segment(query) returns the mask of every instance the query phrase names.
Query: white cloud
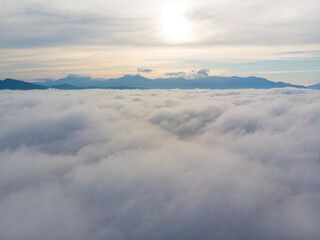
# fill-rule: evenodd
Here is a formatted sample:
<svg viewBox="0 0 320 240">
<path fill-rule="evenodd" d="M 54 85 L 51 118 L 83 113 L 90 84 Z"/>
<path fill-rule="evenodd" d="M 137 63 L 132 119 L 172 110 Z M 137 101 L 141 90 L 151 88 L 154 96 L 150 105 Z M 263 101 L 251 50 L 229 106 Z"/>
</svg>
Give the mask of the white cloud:
<svg viewBox="0 0 320 240">
<path fill-rule="evenodd" d="M 161 29 L 161 12 L 166 4 L 165 2 L 157 3 L 153 1 L 139 0 L 130 1 L 126 0 L 102 2 L 97 0 L 68 1 L 28 0 L 30 1 L 19 0 L 15 1 L 3 0 L 4 4 L 0 10 L 0 30 L 7 33 L 0 38 L 1 48 L 34 48 L 46 46 L 68 46 L 72 45 L 101 46 L 160 46 L 167 45 L 168 39 L 159 37 L 159 29 Z M 319 2 L 315 0 L 296 1 L 288 0 L 280 0 L 271 4 L 266 0 L 251 1 L 227 0 L 220 2 L 191 0 L 171 2 L 169 11 L 177 11 L 177 8 L 185 8 L 187 22 L 196 28 L 192 33 L 198 41 L 191 41 L 191 46 L 195 43 L 208 46 L 225 45 L 302 45 L 319 44 L 319 35 L 317 28 L 320 20 L 318 15 L 319 7 Z M 182 38 L 180 44 L 185 44 Z"/>
<path fill-rule="evenodd" d="M 1 153 L 0 184 L 0 239 L 15 239 L 172 239 L 319 239 L 320 210 L 319 177 L 319 114 L 320 92 L 311 90 L 291 89 L 262 90 L 131 90 L 125 91 L 109 90 L 61 91 L 2 91 L 0 98 L 0 149 Z"/>
</svg>

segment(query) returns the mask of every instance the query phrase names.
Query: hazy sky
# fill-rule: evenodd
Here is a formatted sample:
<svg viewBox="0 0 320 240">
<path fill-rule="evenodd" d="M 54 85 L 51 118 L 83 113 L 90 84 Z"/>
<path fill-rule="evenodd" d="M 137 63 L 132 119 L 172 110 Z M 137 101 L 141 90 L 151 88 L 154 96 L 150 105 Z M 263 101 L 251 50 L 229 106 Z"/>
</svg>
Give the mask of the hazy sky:
<svg viewBox="0 0 320 240">
<path fill-rule="evenodd" d="M 55 78 L 63 77 L 68 74 L 81 74 L 96 77 L 114 77 L 126 74 L 136 74 L 138 68 L 154 70 L 139 73 L 152 78 L 163 76 L 167 73 L 171 73 L 203 68 L 210 69 L 210 75 L 229 75 L 248 76 L 253 75 L 267 78 L 272 80 L 303 84 L 307 85 L 320 82 L 320 33 L 318 29 L 320 24 L 320 0 L 279 0 L 275 1 L 259 0 L 201 0 L 167 1 L 133 0 L 110 0 L 106 1 L 96 0 L 14 0 L 0 0 L 0 78 L 12 77 L 22 79 Z"/>
</svg>

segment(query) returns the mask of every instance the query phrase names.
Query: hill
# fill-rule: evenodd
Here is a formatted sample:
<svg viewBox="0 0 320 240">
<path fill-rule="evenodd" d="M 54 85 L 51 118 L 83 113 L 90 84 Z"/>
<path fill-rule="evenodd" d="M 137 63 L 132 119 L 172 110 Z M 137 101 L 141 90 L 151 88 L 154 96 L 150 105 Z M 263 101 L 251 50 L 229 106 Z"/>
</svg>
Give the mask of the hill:
<svg viewBox="0 0 320 240">
<path fill-rule="evenodd" d="M 126 75 L 120 78 L 102 79 L 94 79 L 90 77 L 86 77 L 74 75 L 70 75 L 65 78 L 62 78 L 55 81 L 48 81 L 41 83 L 37 83 L 46 86 L 51 86 L 59 84 L 67 84 L 83 88 L 112 88 L 124 86 L 128 88 L 137 88 L 160 89 L 173 89 L 177 88 L 182 89 L 192 89 L 196 88 L 205 89 L 235 89 L 254 88 L 258 89 L 277 88 L 288 87 L 305 88 L 305 86 L 292 84 L 281 82 L 274 82 L 263 78 L 253 77 L 235 77 L 237 76 L 229 77 L 213 76 L 194 78 L 196 79 L 176 78 L 167 78 L 149 79 L 139 75 Z"/>
<path fill-rule="evenodd" d="M 44 89 L 51 88 L 67 90 L 80 89 L 93 89 L 97 88 L 102 89 L 196 89 L 194 88 L 203 89 L 246 89 L 250 88 L 257 89 L 282 88 L 285 87 L 308 88 L 302 85 L 295 85 L 283 82 L 275 82 L 262 78 L 252 76 L 248 77 L 229 77 L 215 76 L 201 77 L 193 79 L 179 78 L 165 78 L 149 79 L 139 75 L 126 75 L 120 78 L 100 79 L 75 75 L 69 75 L 69 76 L 54 81 L 48 80 L 44 82 L 30 83 L 25 82 L 12 79 L 7 79 L 0 82 L 0 89 L 19 89 L 23 90 L 36 89 Z M 309 87 L 310 88 L 319 89 L 319 84 L 314 85 Z"/>
<path fill-rule="evenodd" d="M 0 89 L 18 90 L 28 90 L 43 89 L 47 89 L 47 87 L 38 85 L 36 84 L 26 82 L 13 79 L 10 79 L 8 78 L 0 82 Z"/>
<path fill-rule="evenodd" d="M 316 84 L 313 85 L 307 87 L 311 89 L 316 89 L 320 90 L 320 83 Z"/>
</svg>

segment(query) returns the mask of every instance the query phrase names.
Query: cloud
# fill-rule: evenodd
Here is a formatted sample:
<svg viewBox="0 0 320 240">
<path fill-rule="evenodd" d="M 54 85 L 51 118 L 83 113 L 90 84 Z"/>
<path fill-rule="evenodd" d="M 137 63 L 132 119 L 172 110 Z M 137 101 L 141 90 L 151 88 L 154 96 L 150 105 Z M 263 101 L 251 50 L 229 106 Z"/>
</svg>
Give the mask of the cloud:
<svg viewBox="0 0 320 240">
<path fill-rule="evenodd" d="M 183 77 L 187 74 L 185 72 L 181 71 L 179 72 L 169 72 L 165 73 L 165 76 L 170 76 L 173 77 L 171 76 L 176 77 Z"/>
<path fill-rule="evenodd" d="M 319 2 L 312 0 L 308 0 L 304 2 L 296 2 L 289 6 L 290 0 L 282 0 L 268 5 L 268 1 L 262 0 L 253 2 L 247 1 L 240 7 L 237 6 L 243 1 L 235 0 L 227 0 L 223 4 L 206 1 L 207 5 L 203 4 L 197 8 L 193 8 L 188 14 L 189 18 L 202 29 L 206 26 L 212 30 L 201 34 L 203 40 L 202 43 L 206 45 L 221 45 L 238 44 L 242 45 L 255 44 L 269 45 L 310 44 L 317 44 L 319 41 L 319 34 L 314 31 L 315 27 L 319 24 L 320 19 L 316 14 L 316 10 L 320 7 Z M 285 12 L 278 10 L 283 8 L 287 7 Z M 303 25 L 309 25 L 309 29 L 304 28 Z M 314 16 L 310 18 L 306 18 L 306 16 Z"/>
<path fill-rule="evenodd" d="M 82 45 L 91 46 L 140 45 L 147 45 L 156 40 L 155 39 L 151 30 L 153 20 L 149 16 L 137 17 L 129 16 L 122 14 L 115 15 L 109 10 L 113 7 L 105 8 L 108 6 L 99 7 L 97 2 L 87 2 L 79 3 L 79 9 L 72 8 L 68 8 L 65 3 L 58 1 L 53 4 L 45 0 L 40 4 L 32 0 L 26 4 L 24 1 L 18 1 L 14 3 L 8 3 L 5 8 L 0 9 L 1 16 L 0 19 L 0 30 L 8 33 L 0 38 L 0 48 L 27 48 L 73 46 Z M 87 7 L 87 11 L 80 10 Z"/>
<path fill-rule="evenodd" d="M 143 73 L 150 73 L 154 71 L 152 69 L 142 68 L 138 68 L 137 71 Z"/>
<path fill-rule="evenodd" d="M 319 114 L 320 94 L 318 90 L 287 89 L 254 90 L 90 90 L 60 91 L 56 90 L 36 91 L 2 91 L 0 98 L 0 152 L 1 156 L 0 181 L 0 239 L 12 240 L 27 239 L 37 240 L 42 239 L 198 239 L 319 239 L 320 210 L 319 183 Z"/>
<path fill-rule="evenodd" d="M 209 74 L 210 70 L 208 69 L 198 69 L 200 70 L 195 70 L 192 72 L 198 76 L 200 76 L 204 77 L 209 76 Z"/>
<path fill-rule="evenodd" d="M 197 70 L 193 70 L 186 72 L 182 71 L 178 72 L 169 72 L 165 73 L 165 76 L 174 77 L 183 77 L 190 78 L 205 77 L 209 76 L 210 69 L 199 69 Z"/>
<path fill-rule="evenodd" d="M 161 38 L 161 25 L 158 17 L 161 11 L 161 5 L 142 0 L 129 1 L 125 0 L 103 4 L 96 0 L 90 1 L 86 0 L 80 1 L 70 0 L 70 4 L 60 0 L 52 2 L 45 0 L 40 2 L 35 0 L 28 1 L 19 0 L 15 1 L 8 1 L 0 10 L 0 32 L 7 32 L 0 39 L 0 48 L 28 48 L 50 46 L 91 45 L 106 46 L 162 46 L 168 44 L 165 38 Z M 319 2 L 315 0 L 297 1 L 283 0 L 270 4 L 268 0 L 248 1 L 232 0 L 227 0 L 222 4 L 206 0 L 198 1 L 191 0 L 190 4 L 194 7 L 186 9 L 185 15 L 195 28 L 193 32 L 196 40 L 190 43 L 191 48 L 195 42 L 203 46 L 226 45 L 272 45 L 277 44 L 284 45 L 319 44 L 319 34 L 317 30 L 320 20 L 318 14 Z M 133 8 L 136 6 L 143 6 L 143 8 Z M 74 8 L 75 3 L 78 7 Z"/>
</svg>

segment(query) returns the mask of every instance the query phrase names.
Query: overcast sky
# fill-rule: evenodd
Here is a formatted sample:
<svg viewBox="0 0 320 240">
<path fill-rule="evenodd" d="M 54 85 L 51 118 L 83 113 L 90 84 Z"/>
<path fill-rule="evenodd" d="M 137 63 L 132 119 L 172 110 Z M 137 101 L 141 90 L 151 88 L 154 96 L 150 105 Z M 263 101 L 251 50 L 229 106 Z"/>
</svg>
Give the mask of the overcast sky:
<svg viewBox="0 0 320 240">
<path fill-rule="evenodd" d="M 320 82 L 320 32 L 318 28 L 320 24 L 320 2 L 316 0 L 279 0 L 275 1 L 259 0 L 226 0 L 222 1 L 214 0 L 155 1 L 145 0 L 110 0 L 106 1 L 90 0 L 58 0 L 54 1 L 44 0 L 1 0 L 0 7 L 0 78 L 13 77 L 22 79 L 53 78 L 63 77 L 68 74 L 81 74 L 96 77 L 114 77 L 126 74 L 136 74 L 138 69 L 149 69 L 153 71 L 139 71 L 140 74 L 153 78 L 176 72 L 203 68 L 210 69 L 210 75 L 232 75 L 247 76 L 252 75 L 264 77 L 273 80 L 304 84 L 308 85 Z"/>
</svg>

